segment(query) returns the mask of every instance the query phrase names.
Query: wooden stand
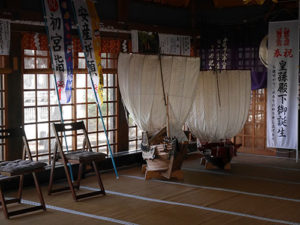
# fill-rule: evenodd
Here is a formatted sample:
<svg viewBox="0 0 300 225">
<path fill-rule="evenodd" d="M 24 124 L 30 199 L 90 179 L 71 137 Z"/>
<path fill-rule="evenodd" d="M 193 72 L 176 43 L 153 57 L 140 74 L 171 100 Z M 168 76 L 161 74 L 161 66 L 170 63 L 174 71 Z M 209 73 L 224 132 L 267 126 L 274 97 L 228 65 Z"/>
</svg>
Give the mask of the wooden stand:
<svg viewBox="0 0 300 225">
<path fill-rule="evenodd" d="M 205 167 L 205 169 L 220 169 L 219 167 L 208 161 L 203 157 L 202 156 L 200 163 L 200 165 L 204 165 Z M 228 162 L 224 165 L 224 170 L 231 170 L 231 164 L 232 163 Z"/>
<path fill-rule="evenodd" d="M 181 170 L 181 166 L 184 159 L 184 155 L 186 154 L 187 148 L 187 143 L 179 143 L 179 151 L 176 156 L 176 159 L 172 154 L 169 159 L 169 154 L 165 152 L 161 151 L 160 152 L 161 145 L 157 145 L 157 152 L 158 158 L 157 158 L 153 160 L 146 160 L 147 164 L 143 165 L 142 168 L 142 172 L 145 173 L 145 180 L 156 178 L 158 179 L 165 178 L 169 179 L 174 178 L 179 180 L 183 180 L 183 173 Z"/>
</svg>

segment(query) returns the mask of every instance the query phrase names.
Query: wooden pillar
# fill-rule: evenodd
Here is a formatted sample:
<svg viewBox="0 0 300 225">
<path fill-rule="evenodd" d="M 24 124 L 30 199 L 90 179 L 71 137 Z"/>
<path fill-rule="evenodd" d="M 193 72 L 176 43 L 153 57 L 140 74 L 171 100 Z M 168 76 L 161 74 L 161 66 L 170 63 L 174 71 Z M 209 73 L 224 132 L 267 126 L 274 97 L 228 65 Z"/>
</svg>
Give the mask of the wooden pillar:
<svg viewBox="0 0 300 225">
<path fill-rule="evenodd" d="M 6 128 L 13 128 L 21 126 L 23 123 L 23 84 L 21 64 L 21 58 L 22 54 L 21 41 L 22 36 L 21 33 L 11 32 L 11 41 L 9 61 L 12 72 L 6 76 L 5 81 L 6 98 L 5 102 L 6 114 Z M 16 139 L 11 139 L 7 141 L 6 146 L 7 152 L 6 150 L 5 159 L 8 160 L 21 159 L 22 155 L 22 138 Z"/>
<path fill-rule="evenodd" d="M 128 125 L 126 117 L 126 112 L 123 105 L 121 98 L 121 94 L 118 88 L 118 96 L 117 111 L 118 115 L 117 122 L 118 129 L 117 134 L 117 141 L 118 143 L 117 152 L 128 151 L 129 149 L 128 137 L 129 131 Z M 131 0 L 118 0 L 117 3 L 117 9 L 118 21 L 122 23 L 124 23 L 128 22 L 129 5 Z"/>
<path fill-rule="evenodd" d="M 117 151 L 119 152 L 124 151 L 128 151 L 129 147 L 128 138 L 128 132 L 129 130 L 127 121 L 126 116 L 126 112 L 124 108 L 123 104 L 121 100 L 121 95 L 119 89 L 118 90 L 118 120 L 117 118 L 118 128 L 117 137 L 118 143 L 118 147 Z"/>
</svg>

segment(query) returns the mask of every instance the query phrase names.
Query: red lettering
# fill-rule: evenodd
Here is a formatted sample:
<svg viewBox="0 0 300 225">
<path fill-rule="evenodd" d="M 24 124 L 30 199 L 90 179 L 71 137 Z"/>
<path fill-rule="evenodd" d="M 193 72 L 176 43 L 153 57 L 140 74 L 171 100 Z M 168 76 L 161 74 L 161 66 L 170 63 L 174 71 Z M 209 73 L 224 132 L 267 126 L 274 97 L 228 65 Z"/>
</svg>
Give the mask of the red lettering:
<svg viewBox="0 0 300 225">
<path fill-rule="evenodd" d="M 279 49 L 276 49 L 274 53 L 274 57 L 277 58 L 281 56 L 282 56 L 282 55 Z"/>
<path fill-rule="evenodd" d="M 292 56 L 293 58 L 292 49 L 285 49 L 284 52 L 284 57 L 288 57 L 292 58 Z"/>
<path fill-rule="evenodd" d="M 53 12 L 58 10 L 58 5 L 57 0 L 47 0 L 49 8 L 49 10 Z"/>
<path fill-rule="evenodd" d="M 282 29 L 281 28 L 276 31 L 277 37 L 276 42 L 277 46 L 281 46 L 282 45 L 281 41 L 282 33 Z"/>
</svg>

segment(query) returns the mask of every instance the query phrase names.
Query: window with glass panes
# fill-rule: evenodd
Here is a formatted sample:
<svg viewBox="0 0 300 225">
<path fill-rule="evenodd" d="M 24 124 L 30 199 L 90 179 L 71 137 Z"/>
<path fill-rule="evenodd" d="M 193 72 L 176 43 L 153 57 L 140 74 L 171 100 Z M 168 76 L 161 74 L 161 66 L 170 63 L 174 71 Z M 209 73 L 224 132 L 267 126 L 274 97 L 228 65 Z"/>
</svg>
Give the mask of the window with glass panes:
<svg viewBox="0 0 300 225">
<path fill-rule="evenodd" d="M 266 96 L 266 89 L 259 89 L 257 90 L 252 90 L 251 95 L 251 102 L 248 117 L 243 129 L 241 131 L 235 138 L 236 144 L 241 144 L 243 145 L 239 148 L 239 152 L 244 152 L 257 154 L 261 154 L 276 155 L 276 150 L 266 147 Z"/>
<path fill-rule="evenodd" d="M 141 148 L 140 145 L 141 145 L 142 133 L 142 132 L 134 122 L 134 121 L 130 115 L 129 113 L 128 120 L 128 126 L 129 132 L 128 134 L 129 150 L 136 150 Z"/>
<path fill-rule="evenodd" d="M 78 73 L 76 76 L 76 83 L 74 84 L 76 88 L 75 99 L 76 97 L 76 116 L 78 120 L 85 120 L 87 128 L 89 132 L 89 137 L 93 145 L 98 148 L 99 151 L 108 153 L 108 147 L 101 119 L 99 116 L 98 109 L 94 99 L 94 94 L 89 84 L 90 80 L 89 75 L 85 73 Z M 117 103 L 118 99 L 117 92 L 117 54 L 109 53 L 101 53 L 101 60 L 104 82 L 103 91 L 103 102 L 101 105 L 101 110 L 103 119 L 112 151 L 117 152 Z M 75 59 L 78 64 L 78 69 L 85 69 L 86 65 L 84 55 L 81 51 L 77 55 L 77 60 Z"/>
<path fill-rule="evenodd" d="M 54 135 L 52 131 L 51 124 L 55 122 L 61 122 L 61 117 L 54 85 L 54 79 L 52 73 L 49 52 L 45 51 L 28 49 L 23 49 L 23 62 L 24 66 L 23 71 L 24 109 L 24 127 L 33 156 L 37 160 L 44 160 L 50 162 L 55 140 Z M 65 122 L 84 121 L 86 126 L 93 149 L 97 151 L 108 153 L 108 147 L 105 134 L 99 114 L 97 106 L 94 99 L 94 94 L 89 83 L 89 77 L 86 70 L 84 55 L 82 52 L 74 52 L 74 69 L 72 99 L 70 103 L 61 105 L 63 118 Z M 117 151 L 117 140 L 116 136 L 117 132 L 116 114 L 117 100 L 117 54 L 101 53 L 102 61 L 104 81 L 104 89 L 103 87 L 104 100 L 101 109 L 104 121 L 112 151 Z M 67 139 L 68 149 L 76 149 L 83 145 L 75 137 L 74 133 L 67 133 Z"/>
</svg>

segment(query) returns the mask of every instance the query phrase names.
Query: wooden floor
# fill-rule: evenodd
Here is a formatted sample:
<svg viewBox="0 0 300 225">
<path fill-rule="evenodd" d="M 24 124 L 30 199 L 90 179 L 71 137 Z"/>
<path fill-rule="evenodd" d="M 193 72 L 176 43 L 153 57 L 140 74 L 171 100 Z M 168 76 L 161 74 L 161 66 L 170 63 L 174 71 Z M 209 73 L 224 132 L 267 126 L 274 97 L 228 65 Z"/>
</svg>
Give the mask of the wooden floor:
<svg viewBox="0 0 300 225">
<path fill-rule="evenodd" d="M 185 180 L 181 182 L 176 181 L 154 180 L 145 181 L 139 167 L 130 168 L 119 171 L 120 179 L 116 179 L 114 173 L 106 173 L 102 175 L 103 182 L 106 189 L 107 195 L 74 202 L 70 192 L 50 196 L 46 194 L 47 187 L 42 185 L 42 188 L 47 206 L 47 211 L 25 215 L 6 220 L 0 207 L 0 225 L 39 224 L 47 225 L 70 224 L 75 225 L 92 224 L 137 224 L 178 225 L 209 224 L 213 225 L 234 224 L 300 224 L 300 163 L 296 164 L 295 160 L 242 154 L 232 160 L 232 170 L 228 172 L 220 170 L 205 170 L 200 164 L 200 159 L 191 157 L 185 161 L 183 167 Z M 83 180 L 81 192 L 97 188 L 95 177 L 91 176 Z M 33 188 L 28 188 L 23 191 L 26 204 L 33 204 L 38 202 Z M 17 206 L 9 206 L 10 210 Z"/>
</svg>

